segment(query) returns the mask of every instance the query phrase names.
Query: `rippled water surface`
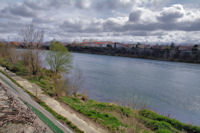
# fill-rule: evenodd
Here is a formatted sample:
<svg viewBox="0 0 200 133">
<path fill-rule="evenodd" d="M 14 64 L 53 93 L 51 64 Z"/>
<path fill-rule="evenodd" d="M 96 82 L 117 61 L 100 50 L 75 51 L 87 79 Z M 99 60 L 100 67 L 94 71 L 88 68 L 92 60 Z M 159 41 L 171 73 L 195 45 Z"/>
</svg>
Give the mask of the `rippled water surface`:
<svg viewBox="0 0 200 133">
<path fill-rule="evenodd" d="M 118 101 L 126 101 L 126 103 L 131 102 L 132 96 L 139 97 L 138 99 L 144 103 L 147 107 L 156 111 L 161 114 L 168 115 L 184 122 L 200 125 L 200 65 L 198 64 L 181 63 L 173 62 L 151 60 L 120 57 L 87 54 L 73 53 L 73 64 L 74 68 L 78 67 L 82 71 L 84 79 L 84 89 L 88 90 L 88 94 L 90 98 L 105 102 Z"/>
</svg>

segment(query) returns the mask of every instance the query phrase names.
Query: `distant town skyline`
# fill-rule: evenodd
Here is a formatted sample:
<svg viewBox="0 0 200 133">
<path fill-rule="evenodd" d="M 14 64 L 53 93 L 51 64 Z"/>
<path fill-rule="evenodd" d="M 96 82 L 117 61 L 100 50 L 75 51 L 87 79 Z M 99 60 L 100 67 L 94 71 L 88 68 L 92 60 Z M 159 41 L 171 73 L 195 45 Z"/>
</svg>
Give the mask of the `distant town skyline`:
<svg viewBox="0 0 200 133">
<path fill-rule="evenodd" d="M 200 1 L 192 0 L 0 0 L 0 39 L 9 40 L 20 40 L 18 33 L 26 24 L 33 23 L 36 27 L 45 30 L 45 41 L 49 41 L 55 38 L 61 41 L 75 41 L 73 40 L 81 41 L 85 39 L 94 39 L 100 41 L 136 42 L 157 43 L 161 44 L 174 42 L 177 43 L 189 43 L 193 44 L 200 43 Z"/>
</svg>

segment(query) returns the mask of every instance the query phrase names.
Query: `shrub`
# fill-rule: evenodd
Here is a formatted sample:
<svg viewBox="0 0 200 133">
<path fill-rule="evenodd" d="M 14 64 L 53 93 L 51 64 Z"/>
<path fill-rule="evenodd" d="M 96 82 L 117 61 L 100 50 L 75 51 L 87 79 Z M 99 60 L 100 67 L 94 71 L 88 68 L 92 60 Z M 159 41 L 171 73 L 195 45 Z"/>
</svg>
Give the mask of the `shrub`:
<svg viewBox="0 0 200 133">
<path fill-rule="evenodd" d="M 145 126 L 155 131 L 159 129 L 171 129 L 171 125 L 169 123 L 157 121 L 148 119 L 144 119 L 144 122 Z"/>
<path fill-rule="evenodd" d="M 27 68 L 25 68 L 23 64 L 21 63 L 23 62 L 18 61 L 14 64 L 9 61 L 9 60 L 5 58 L 1 58 L 3 59 L 0 59 L 0 65 L 13 72 L 17 74 L 18 75 L 27 75 L 28 71 Z"/>
<path fill-rule="evenodd" d="M 188 132 L 189 133 L 200 133 L 200 127 L 194 126 L 192 125 L 188 125 L 188 124 L 184 126 L 184 130 Z"/>
<path fill-rule="evenodd" d="M 173 133 L 169 130 L 165 129 L 159 129 L 155 132 L 158 133 Z"/>
<path fill-rule="evenodd" d="M 140 110 L 139 113 L 139 115 L 152 120 L 167 122 L 168 123 L 175 128 L 182 131 L 183 130 L 187 131 L 189 133 L 200 133 L 200 127 L 195 126 L 191 125 L 185 124 L 175 119 L 169 118 L 165 116 L 160 115 L 152 111 L 145 109 L 144 110 Z"/>
<path fill-rule="evenodd" d="M 153 120 L 164 121 L 169 123 L 175 128 L 181 130 L 183 129 L 184 124 L 180 122 L 177 120 L 169 118 L 165 116 L 160 115 L 152 111 L 145 109 L 140 111 L 139 110 L 139 114 L 145 117 Z"/>
<path fill-rule="evenodd" d="M 72 107 L 75 110 L 87 116 L 95 121 L 96 121 L 102 125 L 106 127 L 112 131 L 120 130 L 120 127 L 127 127 L 127 125 L 123 124 L 121 121 L 111 114 L 109 113 L 105 113 L 97 110 L 94 108 L 99 108 L 101 109 L 105 107 L 105 106 L 104 102 L 102 105 L 101 102 L 98 106 L 98 103 L 92 100 L 88 100 L 87 102 L 82 102 L 80 99 L 72 97 L 73 98 L 67 97 L 62 97 L 61 100 L 65 103 Z"/>
</svg>

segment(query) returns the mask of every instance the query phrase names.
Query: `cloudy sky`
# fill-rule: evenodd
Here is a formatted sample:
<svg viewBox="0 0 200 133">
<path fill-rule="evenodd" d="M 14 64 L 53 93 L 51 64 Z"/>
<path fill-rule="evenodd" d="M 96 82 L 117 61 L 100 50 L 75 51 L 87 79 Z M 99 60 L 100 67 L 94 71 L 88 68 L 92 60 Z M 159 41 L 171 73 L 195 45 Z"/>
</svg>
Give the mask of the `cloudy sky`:
<svg viewBox="0 0 200 133">
<path fill-rule="evenodd" d="M 124 42 L 134 42 L 157 43 L 168 43 L 172 42 L 179 43 L 200 43 L 200 0 L 0 0 L 0 39 L 11 39 L 9 40 L 21 39 L 18 35 L 20 30 L 24 25 L 32 23 L 37 27 L 45 31 L 45 40 L 55 39 L 65 41 L 72 41 L 76 40 L 78 41 L 86 39 L 104 40 L 108 40 Z"/>
</svg>

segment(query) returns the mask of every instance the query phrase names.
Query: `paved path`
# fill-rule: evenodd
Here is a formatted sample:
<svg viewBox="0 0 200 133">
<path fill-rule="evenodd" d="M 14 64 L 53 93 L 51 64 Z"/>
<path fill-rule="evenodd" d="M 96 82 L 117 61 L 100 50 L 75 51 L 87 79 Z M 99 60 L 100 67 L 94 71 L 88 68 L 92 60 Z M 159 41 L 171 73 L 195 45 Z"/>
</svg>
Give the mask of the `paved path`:
<svg viewBox="0 0 200 133">
<path fill-rule="evenodd" d="M 72 113 L 65 108 L 57 101 L 55 99 L 44 94 L 42 90 L 36 85 L 29 82 L 25 79 L 20 78 L 22 77 L 17 76 L 14 74 L 8 71 L 6 73 L 15 80 L 22 86 L 33 94 L 35 95 L 37 92 L 37 97 L 47 104 L 50 107 L 56 112 L 61 115 L 65 117 L 80 129 L 86 133 L 106 133 L 107 131 L 101 128 L 98 128 L 93 125 L 89 124 L 74 113 Z"/>
<path fill-rule="evenodd" d="M 57 118 L 55 118 L 47 111 L 37 103 L 33 100 L 32 99 L 29 95 L 16 85 L 9 79 L 1 73 L 0 74 L 0 82 L 13 93 L 17 96 L 25 101 L 30 104 L 41 112 L 47 117 L 57 126 L 66 133 L 73 133 L 70 129 L 66 127 L 62 124 L 55 119 Z M 1 68 L 0 68 L 1 71 L 3 69 Z"/>
</svg>

